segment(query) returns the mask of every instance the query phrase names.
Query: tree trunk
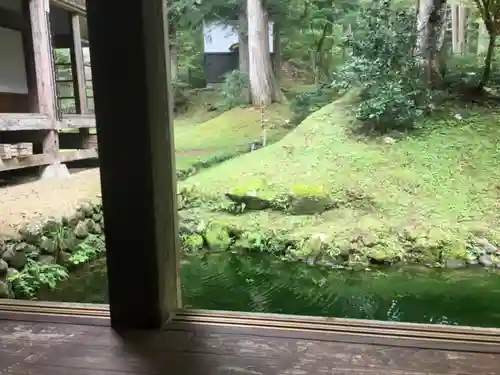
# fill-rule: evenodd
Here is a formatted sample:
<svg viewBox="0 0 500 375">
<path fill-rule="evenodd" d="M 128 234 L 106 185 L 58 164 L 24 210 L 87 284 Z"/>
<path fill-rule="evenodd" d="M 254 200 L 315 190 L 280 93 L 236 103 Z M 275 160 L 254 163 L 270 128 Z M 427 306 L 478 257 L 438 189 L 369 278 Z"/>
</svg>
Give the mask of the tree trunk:
<svg viewBox="0 0 500 375">
<path fill-rule="evenodd" d="M 274 63 L 274 72 L 276 80 L 279 83 L 281 79 L 282 61 L 281 39 L 280 36 L 280 28 L 278 23 L 274 21 L 273 28 L 273 41 Z"/>
<path fill-rule="evenodd" d="M 175 27 L 171 24 L 169 24 L 168 35 L 169 33 L 169 52 L 170 64 L 171 78 L 174 82 L 177 79 L 178 75 L 178 55 L 176 41 L 176 31 Z"/>
<path fill-rule="evenodd" d="M 270 61 L 267 15 L 262 6 L 261 0 L 247 0 L 248 32 L 249 58 L 249 73 L 252 103 L 255 105 L 270 105 L 277 96 L 275 90 L 277 86 L 271 66 L 271 59 Z"/>
<path fill-rule="evenodd" d="M 480 55 L 485 55 L 487 51 L 487 47 L 489 42 L 489 37 L 488 32 L 484 23 L 485 22 L 480 22 L 479 27 L 478 35 L 477 54 Z"/>
<path fill-rule="evenodd" d="M 419 3 L 417 25 L 417 53 L 429 84 L 442 79 L 440 72 L 439 56 L 440 42 L 442 34 L 442 30 L 445 26 L 446 10 L 446 3 L 443 3 L 442 0 L 420 0 Z"/>
<path fill-rule="evenodd" d="M 239 71 L 248 75 L 249 73 L 249 56 L 248 35 L 247 16 L 244 8 L 241 9 L 238 17 L 239 19 L 239 26 L 238 30 L 239 42 L 238 50 L 239 58 Z"/>
<path fill-rule="evenodd" d="M 239 67 L 239 71 L 243 74 L 249 79 L 249 56 L 248 33 L 248 27 L 247 16 L 246 11 L 244 6 L 240 10 L 238 17 L 239 24 L 238 27 L 238 49 Z M 246 87 L 242 94 L 244 103 L 250 103 L 251 99 L 250 91 L 250 87 Z"/>
<path fill-rule="evenodd" d="M 491 66 L 493 58 L 493 56 L 495 48 L 495 44 L 497 35 L 492 33 L 491 32 L 488 47 L 485 59 L 485 64 L 482 77 L 480 83 L 478 87 L 478 90 L 482 90 L 487 84 L 490 78 L 491 72 Z"/>
</svg>

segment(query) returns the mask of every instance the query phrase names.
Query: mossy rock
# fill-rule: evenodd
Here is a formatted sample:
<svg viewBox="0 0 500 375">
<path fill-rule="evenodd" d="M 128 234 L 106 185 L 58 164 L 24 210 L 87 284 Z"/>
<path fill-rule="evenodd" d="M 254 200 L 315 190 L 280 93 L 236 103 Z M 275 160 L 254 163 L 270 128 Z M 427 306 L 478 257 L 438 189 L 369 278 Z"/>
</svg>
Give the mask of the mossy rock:
<svg viewBox="0 0 500 375">
<path fill-rule="evenodd" d="M 402 246 L 395 243 L 380 243 L 371 247 L 365 248 L 365 255 L 370 259 L 372 263 L 379 264 L 391 264 L 396 263 L 402 260 L 404 254 L 404 250 Z"/>
<path fill-rule="evenodd" d="M 226 193 L 226 197 L 235 203 L 240 204 L 245 204 L 245 209 L 250 210 L 264 210 L 270 208 L 272 205 L 272 201 L 259 197 L 255 191 L 251 191 L 243 195 L 238 195 L 231 193 Z"/>
<path fill-rule="evenodd" d="M 213 251 L 225 251 L 230 247 L 232 240 L 228 230 L 225 226 L 214 223 L 211 223 L 207 228 L 204 234 L 204 238 L 206 242 L 209 249 Z"/>
<path fill-rule="evenodd" d="M 294 185 L 290 194 L 288 212 L 293 215 L 311 215 L 320 214 L 333 207 L 334 203 L 329 194 L 323 186 Z"/>
<path fill-rule="evenodd" d="M 451 260 L 469 260 L 471 257 L 468 250 L 465 242 L 460 242 L 456 241 L 443 248 L 442 253 L 442 261 Z"/>
<path fill-rule="evenodd" d="M 186 250 L 191 251 L 193 252 L 202 250 L 204 246 L 204 237 L 199 234 L 190 234 L 192 235 L 183 236 L 182 239 L 182 245 Z"/>
<path fill-rule="evenodd" d="M 235 186 L 231 191 L 226 193 L 226 197 L 237 204 L 245 204 L 245 208 L 249 210 L 262 210 L 270 208 L 273 202 L 277 197 L 277 195 L 269 184 L 263 179 L 257 179 L 240 186 Z"/>
</svg>

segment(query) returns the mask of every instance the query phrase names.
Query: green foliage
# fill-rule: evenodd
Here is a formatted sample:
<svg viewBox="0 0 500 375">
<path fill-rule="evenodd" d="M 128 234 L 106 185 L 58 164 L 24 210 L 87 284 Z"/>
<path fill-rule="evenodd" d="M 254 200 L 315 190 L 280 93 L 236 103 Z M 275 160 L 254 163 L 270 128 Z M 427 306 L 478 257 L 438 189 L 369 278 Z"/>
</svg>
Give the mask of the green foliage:
<svg viewBox="0 0 500 375">
<path fill-rule="evenodd" d="M 47 289 L 51 291 L 55 289 L 57 283 L 68 278 L 68 272 L 63 266 L 55 264 L 44 264 L 28 259 L 24 269 L 10 278 L 9 280 L 11 283 L 14 294 L 18 297 L 22 297 L 32 299 L 36 298 L 38 291 L 42 288 Z"/>
<path fill-rule="evenodd" d="M 234 70 L 224 75 L 224 81 L 219 90 L 221 95 L 221 99 L 218 108 L 224 111 L 240 106 L 248 104 L 248 94 L 249 82 L 248 75 L 238 70 Z"/>
<path fill-rule="evenodd" d="M 105 253 L 105 244 L 103 238 L 92 234 L 90 234 L 82 243 L 78 244 L 76 248 L 71 255 L 68 260 L 69 266 L 74 266 L 89 262 L 90 261 L 97 258 Z"/>
<path fill-rule="evenodd" d="M 336 72 L 333 87 L 343 90 L 355 87 L 361 89 L 361 99 L 354 109 L 356 117 L 361 120 L 368 122 L 374 130 L 383 132 L 391 129 L 412 126 L 417 119 L 423 115 L 433 96 L 420 79 L 421 71 L 413 52 L 416 39 L 416 23 L 414 9 L 404 9 L 394 10 L 388 0 L 380 0 L 362 8 L 357 17 L 355 30 L 344 38 L 344 46 L 349 52 L 345 64 Z"/>
<path fill-rule="evenodd" d="M 337 94 L 337 90 L 327 86 L 321 86 L 323 87 L 318 87 L 311 91 L 300 93 L 295 96 L 290 102 L 290 106 L 294 116 L 292 120 L 296 125 L 307 117 L 311 113 L 332 102 Z"/>
</svg>

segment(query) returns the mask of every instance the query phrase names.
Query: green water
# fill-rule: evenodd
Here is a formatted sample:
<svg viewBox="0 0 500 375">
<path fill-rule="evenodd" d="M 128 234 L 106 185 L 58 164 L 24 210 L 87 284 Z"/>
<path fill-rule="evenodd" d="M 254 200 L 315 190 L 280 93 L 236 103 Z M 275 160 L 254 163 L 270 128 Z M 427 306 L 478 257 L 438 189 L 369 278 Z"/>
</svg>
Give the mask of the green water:
<svg viewBox="0 0 500 375">
<path fill-rule="evenodd" d="M 500 274 L 480 268 L 473 268 L 462 270 L 438 270 L 422 268 L 387 269 L 369 272 L 354 272 L 313 267 L 303 264 L 282 262 L 270 256 L 223 253 L 183 258 L 181 271 L 184 306 L 190 308 L 278 313 L 412 322 L 495 327 L 500 327 Z M 104 262 L 100 261 L 87 268 L 61 286 L 57 291 L 43 297 L 51 300 L 75 302 L 106 303 L 107 283 Z"/>
</svg>

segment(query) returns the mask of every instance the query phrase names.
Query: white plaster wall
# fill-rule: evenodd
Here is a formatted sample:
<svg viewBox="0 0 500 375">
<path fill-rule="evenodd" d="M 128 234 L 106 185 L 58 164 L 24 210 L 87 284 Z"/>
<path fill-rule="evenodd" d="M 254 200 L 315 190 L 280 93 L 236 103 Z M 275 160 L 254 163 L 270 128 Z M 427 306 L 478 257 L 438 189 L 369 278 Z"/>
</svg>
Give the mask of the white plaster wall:
<svg viewBox="0 0 500 375">
<path fill-rule="evenodd" d="M 229 53 L 231 46 L 239 41 L 238 32 L 237 28 L 235 27 L 236 21 L 226 23 L 204 23 L 203 30 L 204 28 L 204 53 Z M 270 52 L 273 53 L 273 22 L 269 22 L 269 42 Z"/>
<path fill-rule="evenodd" d="M 7 10 L 15 11 L 20 13 L 22 10 L 22 4 L 21 0 L 0 0 L 0 8 L 9 9 Z"/>
<path fill-rule="evenodd" d="M 0 92 L 7 93 L 12 93 L 27 94 L 28 90 L 25 63 L 22 37 L 21 33 L 18 31 L 0 27 Z"/>
</svg>

